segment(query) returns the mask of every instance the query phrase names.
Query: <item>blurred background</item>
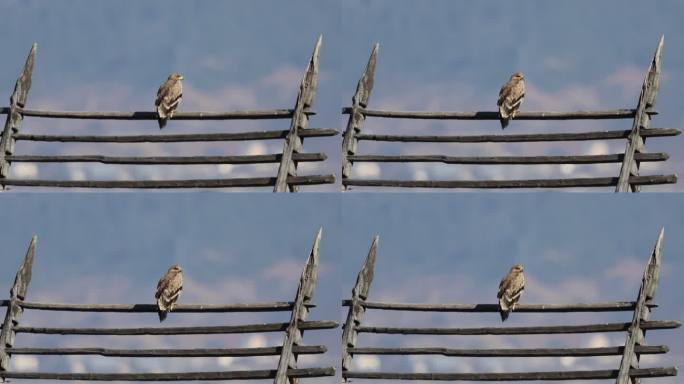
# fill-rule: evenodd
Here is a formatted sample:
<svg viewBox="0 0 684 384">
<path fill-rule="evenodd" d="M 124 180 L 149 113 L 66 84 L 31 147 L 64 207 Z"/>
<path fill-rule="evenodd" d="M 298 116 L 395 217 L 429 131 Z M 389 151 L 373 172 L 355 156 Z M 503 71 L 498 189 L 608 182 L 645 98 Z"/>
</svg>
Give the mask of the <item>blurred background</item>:
<svg viewBox="0 0 684 384">
<path fill-rule="evenodd" d="M 0 27 L 4 59 L 0 64 L 0 94 L 9 97 L 32 42 L 39 44 L 28 108 L 59 110 L 152 110 L 156 90 L 170 72 L 177 71 L 185 75 L 182 111 L 290 108 L 294 105 L 298 86 L 318 35 L 323 34 L 320 84 L 311 126 L 344 129 L 347 115 L 340 115 L 341 107 L 348 106 L 374 43 L 381 43 L 371 109 L 494 111 L 499 88 L 515 70 L 525 72 L 527 92 L 523 110 L 571 111 L 589 109 L 634 108 L 658 39 L 664 34 L 663 77 L 653 127 L 683 127 L 684 119 L 678 92 L 684 83 L 684 53 L 677 49 L 684 42 L 684 27 L 679 21 L 684 4 L 676 0 L 662 0 L 654 4 L 635 1 L 579 1 L 558 3 L 530 0 L 512 3 L 501 0 L 412 2 L 403 0 L 291 1 L 148 1 L 91 2 L 87 1 L 6 0 L 0 3 L 0 12 L 7 17 Z M 432 179 L 494 179 L 605 176 L 616 176 L 620 164 L 584 165 L 487 166 L 416 163 L 409 165 L 356 163 L 353 176 L 361 178 Z M 222 165 L 161 166 L 109 165 L 83 163 L 40 165 L 19 162 L 11 167 L 14 177 L 83 180 L 239 177 L 273 175 L 278 164 L 238 166 Z M 409 147 L 390 143 L 361 142 L 359 153 L 477 155 L 552 155 L 618 153 L 624 151 L 624 141 L 505 144 L 415 144 Z M 100 145 L 97 154 L 120 155 L 259 154 L 280 152 L 282 141 L 221 143 Z M 23 133 L 79 134 L 158 133 L 155 121 L 102 122 L 26 118 Z M 364 132 L 406 134 L 500 133 L 498 121 L 471 122 L 409 121 L 368 119 Z M 610 121 L 513 122 L 506 133 L 583 131 L 631 128 L 631 120 Z M 163 134 L 174 133 L 288 129 L 288 120 L 241 122 L 172 122 Z M 669 152 L 672 158 L 662 163 L 643 163 L 644 174 L 675 174 L 684 168 L 680 136 L 648 140 L 648 152 Z M 306 139 L 305 151 L 328 153 L 327 162 L 302 164 L 302 174 L 339 173 L 341 137 Z M 87 144 L 21 143 L 16 154 L 93 154 Z M 304 188 L 308 190 L 339 190 L 339 184 Z M 679 185 L 645 188 L 645 190 L 682 190 Z"/>
<path fill-rule="evenodd" d="M 321 194 L 298 196 L 193 193 L 189 194 L 4 194 L 0 202 L 3 220 L 0 226 L 1 261 L 0 288 L 5 299 L 33 234 L 39 237 L 28 301 L 80 303 L 153 303 L 156 282 L 173 262 L 183 266 L 185 287 L 180 303 L 226 303 L 292 300 L 317 229 L 323 227 L 320 273 L 311 320 L 344 320 L 347 310 L 339 305 L 350 293 L 375 234 L 380 236 L 375 275 L 368 300 L 425 303 L 496 303 L 497 285 L 513 263 L 524 263 L 527 283 L 522 303 L 577 303 L 636 300 L 642 274 L 661 226 L 665 228 L 662 269 L 653 320 L 684 320 L 681 304 L 684 238 L 683 199 L 675 194 L 651 194 L 633 197 L 595 194 L 485 194 L 437 195 L 413 194 L 355 195 Z M 274 365 L 275 358 L 156 358 L 142 359 L 74 356 L 68 357 L 14 356 L 11 368 L 22 371 L 101 372 L 149 372 L 265 369 Z M 355 357 L 354 369 L 376 371 L 429 372 L 480 372 L 613 369 L 620 363 L 617 357 L 583 358 L 513 358 L 491 359 L 431 357 Z M 357 346 L 437 346 L 457 348 L 593 347 L 623 345 L 625 333 L 591 334 L 545 336 L 396 336 L 361 334 Z M 163 348 L 271 346 L 282 342 L 282 332 L 264 336 L 251 334 L 224 336 L 80 336 L 18 335 L 16 346 L 88 347 L 103 341 L 113 348 Z M 499 314 L 373 312 L 364 317 L 363 325 L 437 327 L 501 326 Z M 25 326 L 102 327 L 159 325 L 156 314 L 88 314 L 26 311 L 20 323 Z M 631 313 L 524 314 L 514 312 L 504 326 L 602 323 L 631 321 Z M 171 314 L 161 326 L 230 324 L 287 321 L 287 311 L 279 314 Z M 684 361 L 684 336 L 681 329 L 647 332 L 649 345 L 668 344 L 672 350 L 665 355 L 643 356 L 642 366 L 681 366 Z M 304 340 L 309 345 L 326 344 L 329 353 L 301 358 L 301 366 L 334 366 L 339 370 L 340 329 L 325 331 L 307 331 Z M 661 378 L 658 383 L 676 384 L 678 378 Z M 339 377 L 306 382 L 339 382 Z"/>
</svg>

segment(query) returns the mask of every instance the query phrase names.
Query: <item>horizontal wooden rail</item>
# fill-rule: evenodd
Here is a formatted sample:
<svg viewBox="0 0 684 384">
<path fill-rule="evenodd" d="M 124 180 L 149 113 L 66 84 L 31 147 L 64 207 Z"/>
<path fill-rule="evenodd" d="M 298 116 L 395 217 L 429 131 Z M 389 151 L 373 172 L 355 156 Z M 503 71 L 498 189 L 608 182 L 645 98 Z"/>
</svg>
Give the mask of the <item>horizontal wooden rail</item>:
<svg viewBox="0 0 684 384">
<path fill-rule="evenodd" d="M 536 142 L 569 141 L 610 140 L 624 139 L 628 138 L 632 130 L 616 130 L 612 131 L 604 131 L 569 133 L 520 134 L 458 135 L 397 135 L 367 134 L 359 133 L 354 136 L 357 140 L 396 142 L 431 142 L 454 143 L 483 143 L 506 142 Z M 644 138 L 655 137 L 676 136 L 681 134 L 681 130 L 674 128 L 651 128 L 640 130 L 640 136 Z"/>
<path fill-rule="evenodd" d="M 0 180 L 0 184 L 7 186 L 46 187 L 73 188 L 132 188 L 155 189 L 190 188 L 219 188 L 242 187 L 266 187 L 275 185 L 276 177 L 262 177 L 260 178 L 205 179 L 177 180 L 133 180 L 111 181 L 75 181 L 71 180 L 11 179 Z M 294 185 L 308 185 L 331 184 L 335 181 L 334 175 L 313 175 L 311 176 L 291 176 L 287 178 L 287 183 Z"/>
<path fill-rule="evenodd" d="M 534 372 L 490 373 L 405 373 L 383 372 L 371 372 L 353 371 L 343 372 L 343 377 L 347 378 L 366 379 L 414 380 L 457 381 L 521 381 L 544 380 L 604 380 L 616 378 L 618 374 L 618 370 L 586 370 L 582 371 L 568 371 Z M 677 368 L 673 367 L 666 368 L 649 368 L 631 369 L 629 373 L 630 377 L 638 378 L 677 376 Z"/>
<path fill-rule="evenodd" d="M 417 111 L 401 111 L 373 110 L 361 108 L 357 110 L 366 117 L 398 118 L 411 119 L 463 120 L 500 120 L 500 112 L 490 111 L 466 112 L 439 112 Z M 520 111 L 516 113 L 515 120 L 574 120 L 607 119 L 630 119 L 634 118 L 636 110 L 632 109 L 616 109 L 614 110 L 580 111 L 570 112 L 528 112 Z M 342 109 L 342 114 L 349 114 L 353 111 L 351 107 L 346 107 Z"/>
<path fill-rule="evenodd" d="M 242 348 L 224 349 L 118 349 L 96 348 L 14 348 L 8 349 L 8 353 L 15 355 L 56 355 L 60 356 L 71 355 L 96 355 L 110 357 L 219 357 L 228 356 L 232 357 L 263 356 L 280 355 L 282 347 L 278 346 L 276 347 Z M 321 354 L 327 352 L 327 347 L 322 346 L 296 346 L 292 348 L 294 352 L 300 354 Z"/>
<path fill-rule="evenodd" d="M 411 328 L 391 327 L 367 326 L 356 326 L 355 329 L 361 333 L 398 334 L 447 335 L 525 335 L 548 334 L 590 333 L 609 332 L 620 332 L 627 331 L 632 323 L 604 323 L 602 324 L 574 325 L 548 326 L 506 327 L 451 328 L 419 328 L 415 327 Z M 668 329 L 677 328 L 681 326 L 681 322 L 668 320 L 662 321 L 647 321 L 641 323 L 641 329 L 645 330 Z"/>
<path fill-rule="evenodd" d="M 606 187 L 615 186 L 618 181 L 618 177 L 597 177 L 595 178 L 538 179 L 522 180 L 456 180 L 452 181 L 440 180 L 394 180 L 372 179 L 345 179 L 342 181 L 345 185 L 350 186 L 389 187 L 416 188 L 486 188 L 490 189 L 513 188 L 560 188 L 583 187 Z M 629 178 L 629 183 L 635 185 L 646 185 L 673 184 L 677 182 L 677 175 L 654 175 L 652 176 L 633 176 Z"/>
<path fill-rule="evenodd" d="M 253 370 L 251 371 L 198 372 L 158 373 L 65 373 L 43 372 L 0 372 L 0 377 L 14 379 L 51 380 L 73 380 L 96 381 L 175 381 L 204 380 L 208 381 L 213 380 L 244 380 L 271 379 L 275 377 L 276 370 Z M 305 368 L 291 369 L 287 371 L 287 376 L 291 378 L 308 378 L 330 376 L 334 376 L 335 372 L 333 367 L 325 368 Z"/>
<path fill-rule="evenodd" d="M 13 139 L 18 140 L 50 142 L 98 142 L 123 143 L 196 142 L 233 141 L 263 140 L 284 139 L 287 135 L 289 131 L 285 130 L 276 130 L 272 131 L 261 131 L 233 133 L 178 134 L 130 135 L 48 135 L 26 134 L 14 134 Z M 328 128 L 312 128 L 308 129 L 301 129 L 297 132 L 301 138 L 336 136 L 340 131 Z"/>
<path fill-rule="evenodd" d="M 500 307 L 496 304 L 433 304 L 411 303 L 398 303 L 376 302 L 360 301 L 359 304 L 367 309 L 408 311 L 447 312 L 500 312 Z M 622 311 L 633 311 L 635 307 L 635 302 L 606 302 L 602 303 L 554 304 L 516 304 L 515 312 L 541 313 L 548 312 L 599 312 Z M 351 300 L 343 300 L 342 305 L 347 306 L 351 305 Z M 656 307 L 656 305 L 651 305 L 651 307 Z"/>
<path fill-rule="evenodd" d="M 622 163 L 625 154 L 608 154 L 606 155 L 587 155 L 565 156 L 459 156 L 433 155 L 351 155 L 347 156 L 348 160 L 354 162 L 392 162 L 396 163 L 409 162 L 436 162 L 448 164 L 526 164 L 530 165 L 539 164 L 589 164 L 612 163 Z M 636 160 L 644 162 L 666 161 L 670 156 L 666 153 L 639 153 L 634 155 Z"/>
<path fill-rule="evenodd" d="M 466 357 L 551 357 L 574 356 L 578 357 L 585 356 L 603 356 L 622 355 L 625 346 L 619 346 L 617 347 L 577 348 L 541 348 L 519 349 L 462 349 L 440 348 L 427 347 L 423 348 L 376 348 L 374 347 L 348 348 L 349 354 L 364 355 L 434 355 Z M 644 354 L 663 354 L 669 352 L 669 347 L 662 345 L 657 346 L 640 346 L 636 347 L 637 353 Z"/>
<path fill-rule="evenodd" d="M 14 328 L 17 333 L 48 334 L 67 335 L 118 335 L 122 336 L 135 335 L 184 335 L 207 334 L 236 334 L 243 333 L 276 332 L 285 331 L 289 323 L 266 323 L 264 324 L 257 324 L 222 326 L 171 327 L 116 328 L 60 328 L 38 327 L 29 327 L 19 326 Z M 335 329 L 339 324 L 334 321 L 306 321 L 300 323 L 299 329 L 307 330 Z"/>
<path fill-rule="evenodd" d="M 94 162 L 106 164 L 174 164 L 178 165 L 193 164 L 248 164 L 279 163 L 282 156 L 281 154 L 268 154 L 266 155 L 211 156 L 166 156 L 144 157 L 124 157 L 93 155 L 73 155 L 55 156 L 33 155 L 18 155 L 8 156 L 7 160 L 13 162 L 31 162 L 52 163 L 75 162 Z M 293 160 L 301 162 L 313 162 L 326 160 L 327 156 L 322 153 L 298 153 L 293 155 Z"/>
<path fill-rule="evenodd" d="M 97 312 L 137 312 L 158 313 L 158 307 L 153 304 L 81 304 L 59 303 L 43 303 L 20 301 L 19 306 L 24 309 L 56 311 Z M 293 302 L 266 302 L 262 303 L 211 304 L 177 304 L 174 308 L 174 313 L 239 312 L 264 312 L 291 311 L 293 307 Z M 0 300 L 0 307 L 8 305 L 9 300 Z M 315 307 L 315 304 L 308 304 L 307 307 Z"/>
<path fill-rule="evenodd" d="M 69 111 L 55 111 L 37 110 L 19 109 L 19 113 L 25 117 L 55 118 L 78 119 L 111 120 L 158 120 L 158 112 L 150 111 L 118 112 L 119 111 L 97 112 Z M 173 120 L 244 120 L 267 119 L 288 119 L 292 117 L 293 109 L 275 109 L 273 110 L 254 110 L 219 112 L 178 112 L 174 113 Z M 313 116 L 314 112 L 307 112 Z"/>
</svg>

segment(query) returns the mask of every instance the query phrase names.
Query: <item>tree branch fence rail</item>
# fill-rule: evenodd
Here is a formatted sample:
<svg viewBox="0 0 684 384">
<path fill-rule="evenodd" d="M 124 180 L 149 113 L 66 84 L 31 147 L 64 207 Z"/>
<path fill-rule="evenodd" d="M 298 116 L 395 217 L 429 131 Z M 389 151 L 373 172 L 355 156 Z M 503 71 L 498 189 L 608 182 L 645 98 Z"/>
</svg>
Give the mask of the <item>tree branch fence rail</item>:
<svg viewBox="0 0 684 384">
<path fill-rule="evenodd" d="M 649 137 L 678 136 L 682 130 L 675 128 L 650 128 L 650 119 L 657 113 L 654 108 L 660 82 L 662 49 L 664 39 L 661 37 L 644 81 L 636 109 L 628 109 L 562 112 L 535 112 L 521 111 L 516 114 L 515 120 L 581 120 L 632 119 L 632 126 L 629 130 L 595 131 L 572 133 L 504 134 L 472 135 L 411 135 L 377 134 L 362 132 L 366 118 L 441 120 L 500 120 L 499 112 L 480 111 L 476 112 L 437 112 L 376 110 L 369 108 L 369 99 L 373 88 L 379 45 L 375 45 L 352 98 L 352 106 L 343 108 L 341 113 L 349 116 L 342 143 L 342 189 L 346 190 L 352 187 L 446 188 L 535 188 L 614 187 L 616 192 L 638 192 L 642 185 L 672 184 L 677 182 L 677 175 L 643 175 L 638 172 L 641 162 L 662 162 L 669 158 L 668 153 L 650 153 L 645 150 L 645 140 Z M 361 162 L 386 163 L 413 163 L 422 162 L 450 164 L 513 165 L 621 163 L 619 175 L 613 177 L 557 178 L 509 180 L 420 180 L 370 179 L 353 177 L 353 164 Z M 627 140 L 624 153 L 597 155 L 554 156 L 488 156 L 400 155 L 359 154 L 359 141 L 406 143 L 514 143 L 603 140 Z"/>
<path fill-rule="evenodd" d="M 344 380 L 350 379 L 478 381 L 583 380 L 607 380 L 614 379 L 616 384 L 638 384 L 642 378 L 652 378 L 677 375 L 677 367 L 640 367 L 639 362 L 641 355 L 664 354 L 670 350 L 666 345 L 646 345 L 645 330 L 671 329 L 680 327 L 682 322 L 667 320 L 650 320 L 650 311 L 656 307 L 654 300 L 660 274 L 662 253 L 663 229 L 660 230 L 642 280 L 636 301 L 570 304 L 517 304 L 514 312 L 540 313 L 591 312 L 633 312 L 633 321 L 625 323 L 616 323 L 546 326 L 451 328 L 363 326 L 362 321 L 367 310 L 398 311 L 496 313 L 498 318 L 499 307 L 495 304 L 430 304 L 377 302 L 369 301 L 370 286 L 373 280 L 378 248 L 378 236 L 374 238 L 367 257 L 357 278 L 351 298 L 342 302 L 348 309 L 342 335 L 342 376 Z M 414 373 L 385 371 L 379 372 L 354 369 L 352 362 L 356 355 L 394 356 L 413 355 L 423 355 L 457 357 L 502 358 L 511 357 L 622 356 L 618 368 L 607 370 L 550 371 L 545 372 L 453 373 Z M 429 347 L 392 347 L 358 346 L 360 334 L 366 333 L 408 335 L 516 335 L 577 333 L 592 333 L 597 332 L 626 332 L 625 345 L 605 347 L 577 348 L 504 348 L 488 349 Z"/>
<path fill-rule="evenodd" d="M 300 378 L 312 378 L 336 375 L 334 367 L 297 367 L 298 355 L 323 354 L 328 350 L 325 345 L 303 345 L 303 331 L 333 329 L 338 327 L 338 322 L 325 320 L 307 320 L 309 311 L 314 308 L 313 299 L 319 270 L 321 229 L 316 236 L 301 277 L 294 301 L 279 302 L 226 304 L 178 304 L 173 311 L 175 316 L 185 313 L 278 312 L 291 312 L 291 317 L 288 322 L 221 326 L 204 326 L 125 328 L 70 328 L 36 327 L 19 325 L 23 310 L 84 312 L 131 313 L 157 313 L 157 306 L 150 304 L 73 304 L 29 302 L 25 300 L 35 254 L 36 240 L 34 235 L 10 293 L 10 299 L 0 301 L 0 305 L 7 308 L 0 335 L 0 382 L 7 379 L 48 380 L 131 381 L 255 380 L 272 379 L 275 384 L 297 383 Z M 81 355 L 142 358 L 191 357 L 240 357 L 279 356 L 278 366 L 269 370 L 246 370 L 207 372 L 121 373 L 96 373 L 28 372 L 11 370 L 10 358 L 15 355 L 41 355 L 62 356 Z M 236 348 L 132 349 L 117 349 L 101 347 L 55 348 L 35 347 L 14 347 L 17 334 L 27 333 L 61 335 L 179 335 L 261 333 L 284 332 L 284 340 L 281 345 L 264 347 Z"/>
<path fill-rule="evenodd" d="M 140 111 L 134 112 L 73 112 L 32 110 L 27 108 L 27 102 L 35 59 L 37 44 L 33 45 L 10 99 L 10 107 L 0 108 L 0 114 L 6 114 L 7 118 L 0 140 L 0 190 L 11 187 L 94 188 L 220 188 L 243 187 L 273 187 L 274 192 L 298 191 L 299 186 L 329 184 L 336 182 L 333 174 L 301 175 L 296 172 L 299 162 L 320 162 L 328 159 L 325 153 L 303 153 L 303 138 L 317 138 L 338 135 L 338 130 L 327 128 L 309 128 L 309 120 L 312 115 L 319 75 L 321 36 L 318 40 L 300 85 L 296 103 L 293 109 L 253 110 L 222 112 L 176 112 L 172 120 L 265 120 L 290 119 L 289 129 L 251 132 L 223 133 L 173 134 L 162 133 L 146 135 L 42 135 L 21 133 L 23 118 L 111 120 L 144 120 L 157 121 L 157 112 Z M 84 163 L 155 165 L 226 164 L 236 165 L 273 163 L 280 164 L 276 175 L 269 177 L 175 180 L 56 180 L 19 178 L 11 176 L 10 165 L 21 162 L 41 163 Z M 126 157 L 90 155 L 43 156 L 39 154 L 15 155 L 17 142 L 22 141 L 64 143 L 171 143 L 248 141 L 283 140 L 283 149 L 281 153 L 263 155 L 223 156 L 198 156 Z"/>
</svg>

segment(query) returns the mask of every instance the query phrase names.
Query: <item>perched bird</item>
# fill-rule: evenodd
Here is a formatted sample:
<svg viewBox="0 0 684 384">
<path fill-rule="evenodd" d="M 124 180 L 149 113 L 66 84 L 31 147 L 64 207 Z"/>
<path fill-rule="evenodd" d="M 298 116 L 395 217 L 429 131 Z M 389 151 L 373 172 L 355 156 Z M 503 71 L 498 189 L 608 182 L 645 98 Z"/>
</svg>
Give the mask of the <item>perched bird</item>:
<svg viewBox="0 0 684 384">
<path fill-rule="evenodd" d="M 169 312 L 174 309 L 176 301 L 177 301 L 183 289 L 182 270 L 179 265 L 173 265 L 168 270 L 164 276 L 159 280 L 155 297 L 157 300 L 158 313 L 160 322 L 164 320 Z"/>
<path fill-rule="evenodd" d="M 518 110 L 524 99 L 525 90 L 524 85 L 524 77 L 522 73 L 517 72 L 512 75 L 507 83 L 500 89 L 499 96 L 497 103 L 499 107 L 500 119 L 502 130 L 508 125 L 509 120 L 514 118 Z"/>
<path fill-rule="evenodd" d="M 502 322 L 506 320 L 512 310 L 514 310 L 516 305 L 524 291 L 525 280 L 523 273 L 523 265 L 517 264 L 512 266 L 508 274 L 501 280 L 497 296 L 499 299 L 500 313 Z"/>
<path fill-rule="evenodd" d="M 167 122 L 167 120 L 172 118 L 175 111 L 178 107 L 182 99 L 182 84 L 183 76 L 178 73 L 172 73 L 160 87 L 158 90 L 155 104 L 157 107 L 158 121 L 160 129 L 164 128 Z"/>
</svg>

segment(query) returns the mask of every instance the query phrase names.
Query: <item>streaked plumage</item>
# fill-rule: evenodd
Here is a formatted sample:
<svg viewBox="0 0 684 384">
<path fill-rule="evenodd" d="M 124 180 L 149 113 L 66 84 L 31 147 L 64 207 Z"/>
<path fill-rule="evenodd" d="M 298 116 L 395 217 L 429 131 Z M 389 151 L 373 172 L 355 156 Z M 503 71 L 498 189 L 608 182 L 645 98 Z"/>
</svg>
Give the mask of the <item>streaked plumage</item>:
<svg viewBox="0 0 684 384">
<path fill-rule="evenodd" d="M 502 130 L 508 125 L 510 119 L 514 118 L 524 99 L 525 90 L 524 83 L 524 77 L 522 73 L 516 72 L 511 76 L 509 80 L 500 90 L 499 97 L 497 103 L 499 107 L 500 119 Z"/>
<path fill-rule="evenodd" d="M 512 266 L 508 274 L 501 280 L 497 296 L 499 298 L 500 314 L 503 323 L 508 317 L 510 312 L 514 310 L 516 305 L 524 291 L 525 280 L 523 273 L 523 265 L 518 264 Z"/>
<path fill-rule="evenodd" d="M 183 76 L 178 73 L 172 73 L 160 87 L 157 93 L 157 97 L 155 103 L 157 107 L 158 121 L 160 129 L 164 128 L 168 120 L 172 118 L 175 111 L 182 100 L 182 84 Z"/>
<path fill-rule="evenodd" d="M 157 300 L 158 313 L 160 322 L 164 320 L 169 312 L 173 310 L 183 288 L 182 273 L 182 268 L 178 265 L 173 265 L 168 270 L 164 276 L 159 280 L 155 297 Z"/>
</svg>

